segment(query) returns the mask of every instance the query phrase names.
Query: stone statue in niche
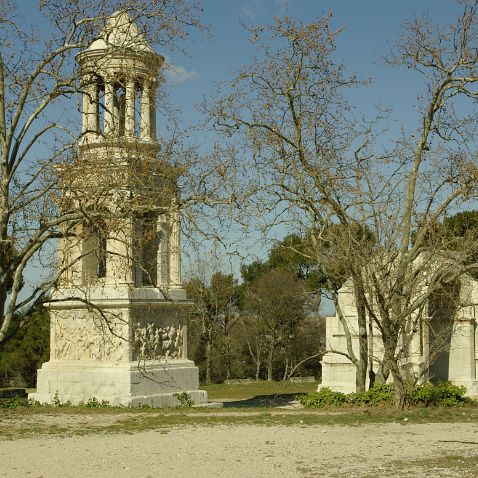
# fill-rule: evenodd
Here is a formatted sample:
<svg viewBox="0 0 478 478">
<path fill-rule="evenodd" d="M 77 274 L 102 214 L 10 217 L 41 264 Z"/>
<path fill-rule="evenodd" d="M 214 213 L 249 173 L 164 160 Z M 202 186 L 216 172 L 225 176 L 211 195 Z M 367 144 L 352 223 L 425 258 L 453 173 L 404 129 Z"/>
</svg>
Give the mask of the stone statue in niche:
<svg viewBox="0 0 478 478">
<path fill-rule="evenodd" d="M 183 358 L 183 326 L 179 324 L 175 325 L 159 326 L 154 323 L 140 324 L 138 322 L 134 328 L 134 358 L 138 360 L 173 359 L 178 359 Z"/>
</svg>

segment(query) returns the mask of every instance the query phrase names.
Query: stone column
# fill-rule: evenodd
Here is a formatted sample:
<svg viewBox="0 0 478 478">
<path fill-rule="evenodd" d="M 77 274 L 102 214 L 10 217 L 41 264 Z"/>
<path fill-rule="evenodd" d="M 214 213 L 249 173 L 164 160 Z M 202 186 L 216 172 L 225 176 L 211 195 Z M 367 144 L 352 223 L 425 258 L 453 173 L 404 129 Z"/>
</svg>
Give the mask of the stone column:
<svg viewBox="0 0 478 478">
<path fill-rule="evenodd" d="M 97 85 L 93 78 L 87 77 L 85 80 L 83 95 L 83 114 L 82 131 L 83 133 L 92 132 L 98 132 L 98 92 Z"/>
<path fill-rule="evenodd" d="M 125 136 L 134 136 L 135 132 L 135 82 L 133 78 L 128 78 L 126 83 L 125 96 L 126 107 L 125 110 Z"/>
<path fill-rule="evenodd" d="M 475 367 L 475 380 L 478 379 L 477 373 L 478 367 L 478 323 L 477 325 L 476 320 L 475 318 L 474 337 L 474 347 Z M 475 307 L 473 307 L 474 311 L 474 316 L 475 314 Z"/>
<path fill-rule="evenodd" d="M 160 215 L 157 224 L 157 229 L 160 240 L 157 255 L 157 263 L 158 267 L 157 274 L 157 280 L 159 288 L 167 288 L 169 285 L 169 241 L 170 229 L 167 221 L 164 215 Z"/>
<path fill-rule="evenodd" d="M 182 332 L 182 354 L 181 358 L 186 359 L 188 358 L 187 335 L 188 337 L 187 321 L 185 321 L 183 325 Z"/>
<path fill-rule="evenodd" d="M 169 243 L 170 245 L 170 283 L 171 287 L 180 287 L 181 283 L 181 273 L 180 250 L 180 223 L 179 210 L 175 206 L 171 216 L 171 231 Z"/>
<path fill-rule="evenodd" d="M 144 79 L 143 83 L 141 99 L 141 117 L 140 138 L 147 141 L 151 139 L 151 116 L 150 105 L 151 85 L 149 81 L 145 80 Z"/>
<path fill-rule="evenodd" d="M 114 84 L 113 86 L 113 128 L 112 132 L 114 136 L 119 136 L 121 128 L 121 110 L 120 97 L 117 92 Z M 124 108 L 123 111 L 124 114 Z M 124 115 L 123 118 L 124 120 Z M 124 123 L 123 126 L 124 128 Z"/>
<path fill-rule="evenodd" d="M 453 330 L 452 341 L 449 358 L 449 379 L 459 383 L 466 384 L 470 383 L 476 379 L 475 352 L 475 321 L 470 312 L 471 307 L 465 307 L 459 311 L 455 320 L 455 325 Z"/>
<path fill-rule="evenodd" d="M 475 353 L 476 345 L 475 338 L 476 322 L 473 318 L 469 322 L 470 343 L 471 353 L 470 362 L 471 360 L 471 364 L 470 372 L 471 380 L 476 380 L 477 377 L 476 372 L 476 351 Z"/>
<path fill-rule="evenodd" d="M 99 132 L 99 105 L 98 84 L 95 80 L 91 85 L 91 97 L 89 115 L 90 113 L 90 121 L 89 119 L 90 128 L 95 134 Z"/>
<path fill-rule="evenodd" d="M 88 83 L 89 79 L 86 79 L 86 83 L 83 87 L 82 106 L 82 133 L 84 134 L 91 129 L 89 124 L 90 118 L 90 99 L 89 97 L 91 89 Z"/>
<path fill-rule="evenodd" d="M 429 325 L 430 321 L 430 317 L 428 315 L 428 304 L 427 307 L 427 314 L 423 317 L 422 322 L 422 335 L 423 339 L 422 346 L 422 352 L 423 362 L 426 369 L 423 375 L 423 381 L 425 382 L 430 380 L 429 366 L 431 365 L 430 360 L 430 329 Z"/>
<path fill-rule="evenodd" d="M 156 80 L 151 84 L 150 93 L 150 106 L 149 110 L 150 120 L 150 138 L 155 141 L 156 137 L 156 87 L 157 89 Z"/>
<path fill-rule="evenodd" d="M 105 135 L 111 135 L 114 131 L 114 85 L 109 81 L 105 81 L 105 98 L 104 105 L 105 109 L 104 114 L 104 125 L 103 130 Z"/>
</svg>

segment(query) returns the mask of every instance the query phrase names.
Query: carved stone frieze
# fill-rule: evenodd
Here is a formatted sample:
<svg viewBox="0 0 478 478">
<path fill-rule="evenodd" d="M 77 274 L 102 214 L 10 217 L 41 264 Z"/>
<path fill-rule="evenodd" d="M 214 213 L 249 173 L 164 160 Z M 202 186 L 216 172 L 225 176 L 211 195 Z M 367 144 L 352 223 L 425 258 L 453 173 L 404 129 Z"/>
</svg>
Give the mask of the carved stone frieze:
<svg viewBox="0 0 478 478">
<path fill-rule="evenodd" d="M 118 362 L 123 359 L 125 342 L 121 337 L 119 333 L 111 333 L 110 329 L 103 324 L 103 327 L 97 326 L 93 320 L 89 319 L 81 319 L 70 317 L 55 320 L 54 325 L 54 357 L 58 360 L 81 360 L 90 359 L 107 362 Z"/>
<path fill-rule="evenodd" d="M 179 324 L 161 325 L 151 322 L 146 323 L 136 323 L 133 329 L 134 337 L 134 359 L 139 360 L 152 360 L 164 358 L 169 359 L 174 359 L 183 358 L 183 336 L 184 332 L 183 325 Z"/>
</svg>

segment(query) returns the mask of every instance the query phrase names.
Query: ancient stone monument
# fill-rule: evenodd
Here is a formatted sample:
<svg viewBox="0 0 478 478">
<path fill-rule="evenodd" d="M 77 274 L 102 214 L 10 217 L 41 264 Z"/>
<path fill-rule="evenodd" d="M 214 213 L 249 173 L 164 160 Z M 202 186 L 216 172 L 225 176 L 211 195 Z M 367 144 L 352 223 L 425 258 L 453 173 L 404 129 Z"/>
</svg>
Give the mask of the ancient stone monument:
<svg viewBox="0 0 478 478">
<path fill-rule="evenodd" d="M 454 284 L 432 294 L 427 302 L 424 316 L 408 344 L 401 366 L 406 374 L 420 377 L 422 381 L 450 381 L 455 384 L 465 386 L 470 396 L 478 397 L 478 329 L 477 325 L 478 307 L 478 281 L 465 273 Z M 345 393 L 356 392 L 356 369 L 352 362 L 344 355 L 347 351 L 345 329 L 337 314 L 326 318 L 326 347 L 327 351 L 322 360 L 322 381 L 318 388 L 327 388 Z M 352 283 L 348 280 L 339 291 L 338 296 L 339 305 L 351 336 L 354 353 L 358 354 L 359 347 L 358 332 L 358 317 Z M 377 326 L 367 317 L 369 352 L 373 360 L 372 364 L 375 371 L 379 371 L 383 358 L 383 345 L 381 333 Z"/>
<path fill-rule="evenodd" d="M 77 158 L 58 172 L 62 182 L 62 197 L 59 207 L 62 213 L 76 215 L 80 210 L 84 219 L 65 226 L 59 249 L 60 282 L 48 305 L 51 316 L 50 360 L 38 371 L 37 392 L 30 395 L 33 399 L 47 403 L 57 399 L 75 404 L 92 398 L 122 405 L 149 405 L 155 407 L 177 405 L 177 393 L 187 392 L 195 403 L 207 402 L 207 393 L 198 389 L 198 369 L 187 357 L 187 336 L 186 315 L 190 304 L 181 285 L 180 268 L 180 225 L 177 204 L 176 173 L 163 156 L 156 138 L 156 82 L 164 59 L 152 50 L 137 27 L 126 13 L 118 12 L 110 18 L 97 40 L 77 56 L 82 79 L 83 102 L 82 113 L 82 135 L 79 141 Z"/>
</svg>

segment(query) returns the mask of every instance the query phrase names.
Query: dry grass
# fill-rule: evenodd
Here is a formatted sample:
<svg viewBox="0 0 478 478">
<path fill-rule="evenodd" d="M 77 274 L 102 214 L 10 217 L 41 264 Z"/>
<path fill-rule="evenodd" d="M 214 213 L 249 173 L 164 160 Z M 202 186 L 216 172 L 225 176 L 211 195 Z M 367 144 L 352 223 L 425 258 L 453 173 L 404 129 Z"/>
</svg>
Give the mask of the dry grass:
<svg viewBox="0 0 478 478">
<path fill-rule="evenodd" d="M 436 408 L 418 408 L 399 413 L 390 408 L 331 410 L 307 410 L 251 409 L 180 409 L 148 410 L 121 408 L 104 408 L 90 409 L 74 407 L 21 407 L 19 408 L 0 411 L 0 439 L 11 439 L 43 435 L 58 435 L 62 436 L 107 433 L 133 433 L 146 430 L 160 429 L 166 431 L 170 428 L 189 425 L 210 426 L 227 424 L 245 425 L 250 424 L 270 427 L 278 425 L 284 425 L 296 427 L 305 427 L 318 425 L 349 426 L 359 426 L 371 423 L 399 423 L 406 426 L 413 423 L 463 422 L 472 424 L 478 423 L 478 407 Z"/>
</svg>

